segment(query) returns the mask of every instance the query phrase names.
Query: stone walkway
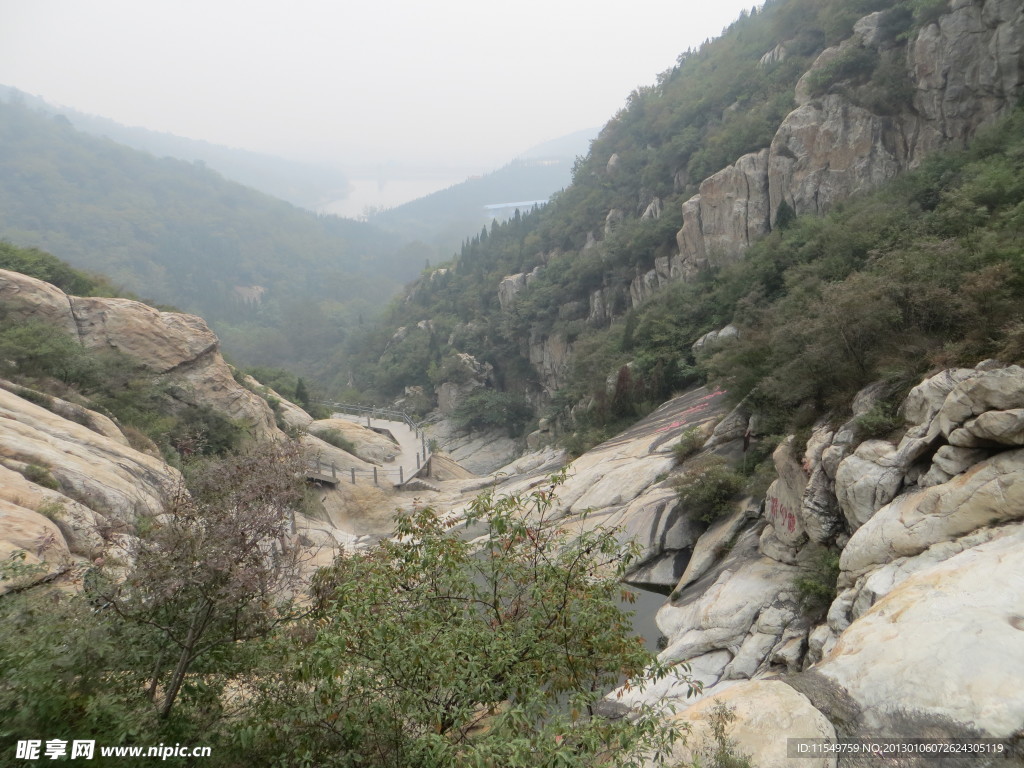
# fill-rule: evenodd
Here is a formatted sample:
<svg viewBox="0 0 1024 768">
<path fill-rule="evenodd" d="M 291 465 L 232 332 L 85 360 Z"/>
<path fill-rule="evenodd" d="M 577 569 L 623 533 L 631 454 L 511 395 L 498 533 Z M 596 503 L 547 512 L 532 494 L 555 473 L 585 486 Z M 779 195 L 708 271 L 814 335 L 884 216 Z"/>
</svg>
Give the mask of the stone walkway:
<svg viewBox="0 0 1024 768">
<path fill-rule="evenodd" d="M 393 485 L 399 485 L 400 479 L 408 481 L 423 464 L 426 442 L 407 423 L 344 413 L 332 413 L 332 418 L 350 421 L 375 430 L 387 430 L 399 443 L 400 453 L 393 460 L 383 465 L 381 472 Z"/>
</svg>

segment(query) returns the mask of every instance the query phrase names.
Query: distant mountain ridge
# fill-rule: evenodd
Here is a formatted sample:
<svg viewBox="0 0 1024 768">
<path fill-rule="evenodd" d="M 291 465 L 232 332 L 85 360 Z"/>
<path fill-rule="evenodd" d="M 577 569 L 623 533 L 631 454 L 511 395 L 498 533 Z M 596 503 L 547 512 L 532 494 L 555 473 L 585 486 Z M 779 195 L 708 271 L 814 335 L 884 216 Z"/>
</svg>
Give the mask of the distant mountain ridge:
<svg viewBox="0 0 1024 768">
<path fill-rule="evenodd" d="M 170 157 L 206 166 L 226 178 L 309 210 L 314 210 L 325 201 L 344 197 L 350 185 L 343 171 L 337 167 L 302 163 L 278 157 L 220 145 L 138 127 L 127 126 L 107 118 L 52 104 L 42 98 L 28 94 L 10 86 L 0 85 L 0 102 L 23 104 L 54 115 L 62 115 L 76 128 L 90 135 L 104 137 L 131 148 L 147 152 L 159 158 Z"/>
</svg>

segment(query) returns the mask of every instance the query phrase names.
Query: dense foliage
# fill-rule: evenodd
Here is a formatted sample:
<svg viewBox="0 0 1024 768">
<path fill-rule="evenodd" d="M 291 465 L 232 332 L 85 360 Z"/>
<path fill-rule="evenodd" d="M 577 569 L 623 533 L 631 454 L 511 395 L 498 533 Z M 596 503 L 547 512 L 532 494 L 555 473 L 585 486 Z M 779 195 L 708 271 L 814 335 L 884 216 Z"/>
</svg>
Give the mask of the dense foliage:
<svg viewBox="0 0 1024 768">
<path fill-rule="evenodd" d="M 628 719 L 606 717 L 598 704 L 605 693 L 629 677 L 633 682 L 686 671 L 659 669 L 618 608 L 620 575 L 630 559 L 614 532 L 600 527 L 570 539 L 551 516 L 553 484 L 524 497 L 479 497 L 463 527 L 421 508 L 399 522 L 399 538 L 359 552 L 341 555 L 313 578 L 309 600 L 291 603 L 279 580 L 299 552 L 285 533 L 298 500 L 292 459 L 270 449 L 190 468 L 191 493 L 158 519 L 139 521 L 125 580 L 115 578 L 119 564 L 99 564 L 86 573 L 84 597 L 42 588 L 4 597 L 0 605 L 0 733 L 5 749 L 14 739 L 87 737 L 102 745 L 178 742 L 213 746 L 210 766 L 482 766 L 634 766 L 670 747 L 676 732 L 647 709 Z M 0 572 L 7 584 L 26 575 L 15 557 Z"/>
<path fill-rule="evenodd" d="M 804 217 L 753 246 L 744 261 L 693 284 L 677 284 L 635 313 L 634 346 L 645 355 L 687 357 L 687 341 L 731 321 L 741 328 L 741 340 L 696 361 L 705 374 L 726 385 L 735 398 L 747 396 L 766 418 L 762 428 L 772 431 L 847 407 L 852 395 L 866 383 L 888 377 L 893 383 L 893 396 L 931 367 L 969 365 L 989 356 L 1013 363 L 1024 359 L 1022 343 L 1024 269 L 1019 246 L 1024 220 L 1024 112 L 1020 111 L 978 137 L 969 151 L 937 155 L 878 193 L 853 199 L 822 218 Z M 603 345 L 614 346 L 622 336 L 622 328 L 603 332 Z M 891 414 L 880 412 L 871 416 L 876 431 L 891 423 Z"/>
<path fill-rule="evenodd" d="M 54 285 L 70 295 L 83 296 L 119 296 L 119 291 L 103 277 L 89 274 L 71 267 L 51 254 L 34 247 L 23 248 L 6 241 L 0 241 L 0 268 L 21 273 L 44 281 Z"/>
<path fill-rule="evenodd" d="M 225 687 L 253 662 L 253 643 L 269 634 L 278 623 L 298 615 L 286 586 L 294 586 L 294 552 L 281 546 L 303 496 L 300 452 L 290 447 L 271 445 L 242 454 L 189 463 L 186 474 L 190 483 L 158 518 L 141 518 L 114 537 L 107 531 L 107 556 L 81 572 L 81 593 L 41 587 L 4 596 L 0 603 L 0 737 L 6 756 L 12 755 L 15 739 L 86 738 L 108 746 L 182 741 L 205 745 L 224 743 L 224 725 L 234 709 Z M 0 586 L 23 590 L 31 567 L 22 565 L 16 550 L 0 567 Z M 113 765 L 117 759 L 102 760 L 97 750 L 97 765 Z M 222 765 L 237 765 L 226 753 Z"/>
</svg>

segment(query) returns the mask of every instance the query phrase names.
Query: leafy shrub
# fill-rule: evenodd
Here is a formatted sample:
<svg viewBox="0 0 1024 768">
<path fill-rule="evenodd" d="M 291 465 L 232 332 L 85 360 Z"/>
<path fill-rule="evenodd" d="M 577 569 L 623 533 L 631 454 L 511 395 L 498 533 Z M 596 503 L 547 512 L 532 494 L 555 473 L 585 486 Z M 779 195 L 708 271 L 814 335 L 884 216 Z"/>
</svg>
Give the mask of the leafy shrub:
<svg viewBox="0 0 1024 768">
<path fill-rule="evenodd" d="M 835 599 L 837 592 L 837 582 L 840 571 L 840 554 L 824 550 L 813 563 L 809 572 L 794 579 L 793 585 L 797 591 L 802 609 L 810 618 L 821 618 Z"/>
<path fill-rule="evenodd" d="M 864 439 L 883 438 L 902 426 L 903 421 L 893 413 L 892 408 L 883 404 L 876 404 L 871 409 L 857 417 L 854 421 L 860 433 Z"/>
<path fill-rule="evenodd" d="M 774 228 L 778 230 L 783 230 L 787 229 L 792 225 L 796 218 L 796 212 L 787 200 L 783 199 L 780 204 L 776 212 L 776 216 Z"/>
<path fill-rule="evenodd" d="M 28 464 L 25 468 L 22 473 L 27 480 L 43 487 L 55 490 L 60 489 L 60 484 L 48 469 L 39 465 L 33 464 Z"/>
<path fill-rule="evenodd" d="M 485 532 L 479 541 L 467 542 L 461 530 L 429 507 L 398 520 L 397 536 L 367 550 L 344 554 L 318 573 L 311 586 L 311 615 L 273 642 L 243 730 L 243 763 L 333 766 L 353 765 L 353 755 L 366 768 L 507 766 L 624 767 L 645 764 L 644 754 L 660 763 L 677 735 L 651 708 L 642 708 L 626 719 L 595 716 L 595 707 L 605 691 L 628 678 L 635 687 L 675 672 L 661 666 L 630 634 L 629 622 L 619 607 L 622 575 L 634 557 L 610 529 L 599 528 L 566 538 L 552 507 L 555 480 L 527 496 L 481 496 L 470 505 L 467 521 Z"/>
<path fill-rule="evenodd" d="M 437 386 L 446 382 L 458 384 L 464 384 L 469 382 L 475 377 L 470 365 L 453 352 L 441 359 L 439 364 L 431 364 L 428 370 L 428 377 L 431 383 Z"/>
<path fill-rule="evenodd" d="M 693 427 L 685 431 L 673 448 L 673 454 L 677 464 L 681 464 L 688 458 L 700 451 L 706 441 L 703 431 L 700 427 Z"/>
<path fill-rule="evenodd" d="M 877 114 L 886 115 L 894 115 L 908 108 L 912 103 L 914 92 L 914 86 L 907 69 L 904 49 L 900 49 L 884 51 L 881 55 L 868 83 L 852 94 L 854 100 Z"/>
<path fill-rule="evenodd" d="M 51 254 L 35 248 L 27 248 L 16 246 L 8 242 L 0 241 L 0 268 L 21 273 L 51 283 L 71 295 L 82 296 L 98 295 L 115 296 L 120 295 L 105 279 L 90 275 L 71 267 Z"/>
<path fill-rule="evenodd" d="M 855 46 L 851 46 L 834 59 L 813 72 L 808 77 L 807 82 L 811 96 L 821 96 L 828 92 L 830 88 L 844 81 L 866 81 L 873 73 L 879 61 L 877 50 Z"/>
<path fill-rule="evenodd" d="M 91 385 L 97 383 L 96 366 L 92 355 L 68 334 L 48 323 L 36 319 L 22 322 L 7 324 L 0 332 L 0 370 L 9 375 L 37 378 L 51 377 L 65 384 L 78 385 Z"/>
<path fill-rule="evenodd" d="M 190 406 L 177 413 L 173 425 L 165 435 L 167 441 L 179 454 L 186 455 L 198 453 L 205 455 L 223 455 L 240 447 L 243 441 L 244 431 L 240 425 L 206 406 Z"/>
<path fill-rule="evenodd" d="M 738 751 L 736 742 L 728 736 L 729 728 L 736 718 L 735 709 L 720 701 L 709 711 L 708 720 L 711 730 L 711 741 L 704 743 L 687 768 L 753 768 L 750 756 Z"/>
<path fill-rule="evenodd" d="M 940 16 L 947 12 L 949 8 L 949 4 L 948 0 L 910 0 L 910 5 L 913 11 L 914 20 L 918 26 L 925 26 L 938 20 Z"/>
<path fill-rule="evenodd" d="M 898 4 L 884 11 L 879 21 L 878 28 L 878 38 L 881 44 L 892 44 L 906 39 L 914 23 L 913 9 L 905 4 Z"/>
<path fill-rule="evenodd" d="M 335 429 L 323 429 L 316 432 L 315 436 L 335 447 L 345 451 L 356 456 L 356 447 L 354 443 L 343 435 L 341 432 Z"/>
<path fill-rule="evenodd" d="M 704 462 L 690 470 L 674 484 L 680 500 L 685 509 L 709 524 L 732 511 L 735 499 L 744 487 L 744 477 L 729 467 L 723 459 L 716 457 Z"/>
</svg>

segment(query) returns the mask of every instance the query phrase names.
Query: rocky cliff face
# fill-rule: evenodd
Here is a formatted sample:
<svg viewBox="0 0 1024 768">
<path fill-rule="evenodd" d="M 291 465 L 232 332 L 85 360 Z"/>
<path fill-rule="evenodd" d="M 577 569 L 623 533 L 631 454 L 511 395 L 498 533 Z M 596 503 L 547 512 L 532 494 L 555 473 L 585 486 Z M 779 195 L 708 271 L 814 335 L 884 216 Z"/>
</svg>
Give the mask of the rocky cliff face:
<svg viewBox="0 0 1024 768">
<path fill-rule="evenodd" d="M 769 231 L 784 200 L 797 214 L 824 212 L 849 195 L 876 188 L 939 148 L 964 146 L 978 129 L 1010 111 L 1024 93 L 1024 7 L 1012 0 L 954 0 L 948 12 L 921 30 L 905 48 L 904 63 L 913 89 L 911 101 L 896 115 L 879 115 L 851 101 L 848 96 L 834 93 L 812 98 L 810 83 L 829 65 L 851 50 L 880 48 L 877 12 L 859 21 L 852 38 L 823 52 L 796 87 L 797 108 L 786 117 L 768 148 L 739 158 L 735 163 L 703 181 L 696 196 L 682 204 L 683 226 L 677 236 L 678 252 L 667 271 L 675 278 L 689 279 L 705 266 L 726 264 L 738 259 L 753 239 Z M 633 299 L 647 297 L 639 289 Z"/>
<path fill-rule="evenodd" d="M 182 488 L 181 474 L 160 460 L 131 448 L 117 430 L 107 435 L 35 404 L 0 387 L 0 557 L 6 558 L 23 550 L 28 565 L 43 565 L 47 569 L 36 577 L 55 574 L 69 568 L 74 558 L 90 559 L 104 555 L 130 528 L 139 516 L 157 515 Z M 0 581 L 0 592 L 18 584 Z M 99 422 L 106 417 L 89 412 Z"/>
<path fill-rule="evenodd" d="M 87 348 L 110 349 L 125 353 L 173 385 L 170 390 L 172 397 L 187 405 L 204 405 L 244 427 L 250 436 L 259 440 L 281 438 L 273 413 L 265 400 L 237 383 L 219 351 L 219 341 L 201 318 L 178 313 L 162 312 L 139 302 L 125 299 L 73 297 L 42 281 L 14 272 L 0 270 L 0 304 L 13 320 L 43 320 L 66 332 Z"/>
<path fill-rule="evenodd" d="M 26 563 L 46 566 L 34 578 L 56 575 L 81 560 L 88 560 L 118 549 L 118 539 L 129 534 L 139 517 L 158 515 L 183 488 L 181 474 L 160 459 L 132 448 L 120 429 L 111 419 L 88 408 L 0 381 L 0 555 L 25 552 Z M 10 321 L 43 320 L 88 348 L 119 350 L 164 379 L 173 398 L 184 404 L 205 406 L 242 425 L 253 439 L 284 439 L 266 402 L 235 381 L 219 350 L 218 340 L 199 317 L 159 311 L 138 302 L 122 299 L 70 297 L 50 284 L 18 273 L 0 270 L 0 304 Z"/>
<path fill-rule="evenodd" d="M 185 493 L 182 475 L 159 458 L 133 448 L 117 423 L 89 408 L 0 380 L 0 559 L 18 558 L 31 571 L 22 578 L 0 581 L 0 593 L 32 581 L 76 573 L 96 557 L 123 556 L 123 542 L 141 518 L 158 516 L 178 494 Z M 133 300 L 71 297 L 49 284 L 17 273 L 0 270 L 0 306 L 9 320 L 43 320 L 88 348 L 120 350 L 161 378 L 173 398 L 183 404 L 207 407 L 243 426 L 253 440 L 285 440 L 266 401 L 252 392 L 266 389 L 250 377 L 242 387 L 220 355 L 218 340 L 199 317 L 159 311 Z M 365 473 L 397 451 L 392 443 L 371 430 L 347 422 L 315 421 L 300 408 L 278 397 L 280 415 L 289 429 L 342 431 L 363 459 L 306 433 L 300 439 L 307 454 L 342 472 L 354 469 Z M 350 504 L 341 489 L 323 489 L 324 520 L 296 519 L 298 539 L 328 560 L 336 545 L 357 546 L 361 532 L 348 533 L 342 528 Z"/>
<path fill-rule="evenodd" d="M 778 476 L 756 516 L 745 507 L 697 539 L 689 565 L 657 619 L 669 642 L 661 660 L 688 663 L 704 684 L 703 701 L 679 713 L 680 720 L 706 721 L 712 702 L 740 703 L 739 746 L 754 756 L 754 764 L 785 764 L 785 748 L 772 725 L 759 719 L 758 710 L 789 707 L 795 698 L 809 720 L 787 735 L 812 737 L 821 732 L 810 722 L 827 722 L 840 737 L 973 737 L 1020 738 L 1024 724 L 1024 697 L 1011 679 L 1024 669 L 1024 643 L 1019 642 L 1024 608 L 1019 573 L 1024 573 L 1024 421 L 1024 368 L 987 362 L 973 369 L 946 370 L 915 387 L 901 408 L 908 427 L 899 442 L 861 439 L 857 418 L 838 429 L 820 426 L 800 457 L 785 442 L 774 455 Z M 801 607 L 799 579 L 818 573 L 825 548 L 841 552 L 837 595 L 820 624 Z M 625 697 L 635 703 L 664 697 L 686 707 L 685 690 L 667 681 L 653 692 Z M 730 548 L 721 549 L 721 528 L 730 527 Z M 871 391 L 858 404 L 862 413 L 871 403 Z"/>
<path fill-rule="evenodd" d="M 657 257 L 651 268 L 639 269 L 627 284 L 614 281 L 562 305 L 558 318 L 601 327 L 648 300 L 673 281 L 692 280 L 705 269 L 737 262 L 755 240 L 771 231 L 784 204 L 794 214 L 823 214 L 849 196 L 876 189 L 938 149 L 964 147 L 980 129 L 1008 113 L 1024 94 L 1024 8 L 1013 0 L 953 0 L 945 13 L 904 42 L 882 29 L 883 13 L 873 13 L 858 21 L 850 38 L 822 52 L 795 87 L 795 108 L 782 120 L 768 146 L 744 156 L 700 182 L 696 195 L 681 203 L 682 226 L 676 234 L 674 253 Z M 537 327 L 523 348 L 548 396 L 564 384 L 572 350 L 563 338 Z M 875 97 L 886 88 L 893 90 L 883 108 L 851 79 L 822 86 L 843 60 L 858 56 L 895 62 L 891 82 L 871 83 Z M 544 267 L 531 272 L 506 275 L 496 289 L 503 312 L 513 311 L 518 297 Z M 602 235 L 607 239 L 623 224 L 624 211 L 616 207 L 606 212 Z M 787 59 L 785 43 L 765 53 L 761 67 L 774 67 Z M 642 201 L 636 212 L 646 219 L 658 219 L 661 200 Z M 621 171 L 618 155 L 612 155 L 604 171 L 611 180 Z M 591 232 L 584 250 L 599 255 L 602 245 Z"/>
</svg>

